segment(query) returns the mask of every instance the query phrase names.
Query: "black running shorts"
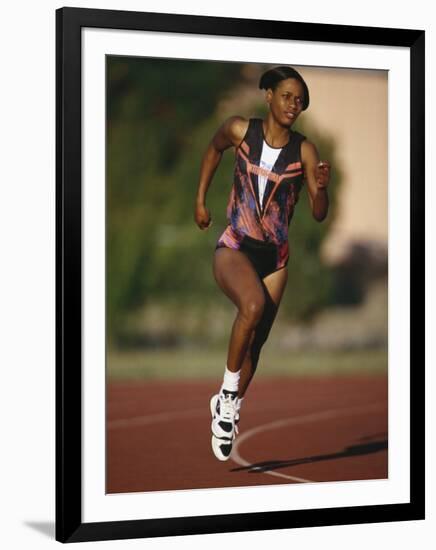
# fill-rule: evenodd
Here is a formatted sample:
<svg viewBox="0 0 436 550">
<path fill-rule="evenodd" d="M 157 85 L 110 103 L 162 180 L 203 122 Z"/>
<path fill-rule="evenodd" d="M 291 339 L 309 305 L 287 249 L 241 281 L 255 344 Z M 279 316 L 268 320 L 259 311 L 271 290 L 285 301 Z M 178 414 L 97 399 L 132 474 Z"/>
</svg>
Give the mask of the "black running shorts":
<svg viewBox="0 0 436 550">
<path fill-rule="evenodd" d="M 278 260 L 278 247 L 273 243 L 258 240 L 245 235 L 240 242 L 239 250 L 245 254 L 253 266 L 260 279 L 264 278 L 268 275 L 278 270 L 277 268 Z M 220 243 L 216 248 L 223 248 L 226 246 Z"/>
</svg>

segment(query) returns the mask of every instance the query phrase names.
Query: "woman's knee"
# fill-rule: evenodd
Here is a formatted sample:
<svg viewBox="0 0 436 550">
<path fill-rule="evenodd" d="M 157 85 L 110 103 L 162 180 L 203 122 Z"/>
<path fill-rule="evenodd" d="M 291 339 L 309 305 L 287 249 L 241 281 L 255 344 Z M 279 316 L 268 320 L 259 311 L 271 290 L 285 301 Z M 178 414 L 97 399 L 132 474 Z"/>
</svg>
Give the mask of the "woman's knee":
<svg viewBox="0 0 436 550">
<path fill-rule="evenodd" d="M 265 300 L 263 296 L 259 295 L 255 295 L 250 297 L 242 302 L 239 307 L 239 314 L 248 325 L 252 328 L 258 325 L 262 317 L 264 311 L 265 305 Z"/>
</svg>

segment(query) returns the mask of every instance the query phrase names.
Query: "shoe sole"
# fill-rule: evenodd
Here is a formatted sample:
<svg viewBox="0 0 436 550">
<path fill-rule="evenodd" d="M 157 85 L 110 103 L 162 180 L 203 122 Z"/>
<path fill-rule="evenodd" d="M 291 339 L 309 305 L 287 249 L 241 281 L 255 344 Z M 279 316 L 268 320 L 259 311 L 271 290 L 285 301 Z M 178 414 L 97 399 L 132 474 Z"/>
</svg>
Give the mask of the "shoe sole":
<svg viewBox="0 0 436 550">
<path fill-rule="evenodd" d="M 210 401 L 210 409 L 212 417 L 213 419 L 216 408 L 216 406 L 218 399 L 218 394 L 217 394 L 213 396 L 212 397 Z"/>
<path fill-rule="evenodd" d="M 221 439 L 216 437 L 212 434 L 211 442 L 212 450 L 216 458 L 221 461 L 226 461 L 230 458 L 232 447 L 232 442 L 225 443 L 226 440 Z M 230 447 L 230 451 L 229 451 L 228 455 L 224 454 L 220 447 Z"/>
</svg>

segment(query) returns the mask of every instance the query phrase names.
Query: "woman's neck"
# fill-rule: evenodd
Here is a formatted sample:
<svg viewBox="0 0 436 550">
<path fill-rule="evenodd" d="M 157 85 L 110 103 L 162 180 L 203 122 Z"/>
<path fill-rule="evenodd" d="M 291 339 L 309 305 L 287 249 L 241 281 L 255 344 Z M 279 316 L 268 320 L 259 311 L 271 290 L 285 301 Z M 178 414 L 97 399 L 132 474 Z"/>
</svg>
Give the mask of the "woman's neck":
<svg viewBox="0 0 436 550">
<path fill-rule="evenodd" d="M 289 139 L 290 128 L 284 127 L 275 121 L 270 113 L 268 113 L 267 117 L 262 121 L 264 137 L 267 143 L 273 147 L 282 147 L 288 143 Z"/>
</svg>

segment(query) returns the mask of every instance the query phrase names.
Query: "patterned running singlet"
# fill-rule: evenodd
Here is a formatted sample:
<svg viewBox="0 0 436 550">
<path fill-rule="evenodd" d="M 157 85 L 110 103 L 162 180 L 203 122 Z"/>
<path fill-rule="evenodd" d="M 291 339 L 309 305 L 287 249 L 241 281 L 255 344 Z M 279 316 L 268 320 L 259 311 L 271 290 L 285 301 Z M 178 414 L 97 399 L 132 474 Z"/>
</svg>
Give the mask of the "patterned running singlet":
<svg viewBox="0 0 436 550">
<path fill-rule="evenodd" d="M 286 266 L 289 257 L 288 230 L 304 179 L 300 150 L 305 137 L 298 132 L 290 131 L 288 143 L 282 148 L 270 172 L 260 166 L 260 162 L 264 138 L 262 119 L 249 119 L 249 124 L 245 137 L 236 150 L 234 179 L 227 210 L 228 226 L 219 239 L 216 247 L 240 248 L 245 237 L 277 246 L 276 270 Z M 268 177 L 262 203 L 259 201 L 258 175 Z"/>
</svg>

